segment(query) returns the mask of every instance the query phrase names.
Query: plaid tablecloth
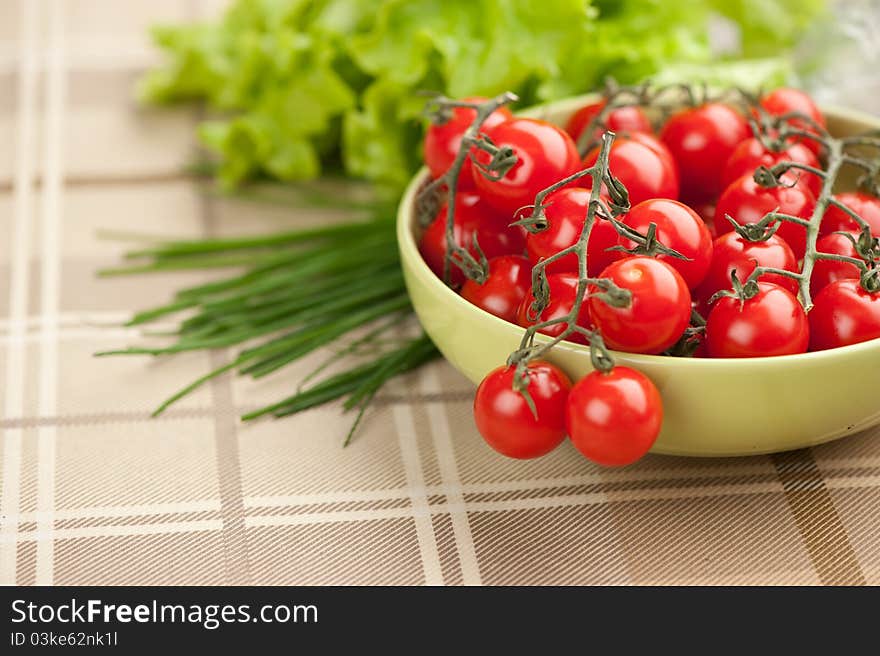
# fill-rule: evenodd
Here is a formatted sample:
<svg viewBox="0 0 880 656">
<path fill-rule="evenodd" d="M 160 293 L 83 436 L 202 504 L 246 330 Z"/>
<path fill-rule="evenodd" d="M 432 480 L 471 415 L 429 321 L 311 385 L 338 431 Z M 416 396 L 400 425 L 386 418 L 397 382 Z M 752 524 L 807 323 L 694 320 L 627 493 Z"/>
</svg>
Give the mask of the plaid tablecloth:
<svg viewBox="0 0 880 656">
<path fill-rule="evenodd" d="M 215 2 L 84 0 L 3 0 L 0 4 L 0 377 L 0 477 L 0 583 L 28 584 L 880 584 L 880 430 L 821 447 L 770 457 L 712 460 L 651 457 L 622 471 L 594 468 L 566 445 L 541 461 L 520 463 L 495 456 L 476 435 L 471 416 L 472 385 L 441 361 L 386 389 L 351 447 L 340 448 L 348 422 L 335 407 L 320 408 L 288 420 L 242 425 L 236 418 L 243 409 L 287 395 L 309 362 L 258 384 L 227 377 L 218 379 L 155 421 L 147 415 L 169 392 L 229 356 L 224 352 L 154 361 L 136 358 L 95 359 L 92 352 L 135 342 L 137 333 L 117 327 L 131 310 L 165 300 L 174 288 L 199 276 L 177 275 L 98 280 L 95 269 L 115 262 L 126 245 L 96 238 L 99 228 L 180 236 L 243 234 L 324 218 L 213 198 L 179 172 L 191 155 L 194 112 L 139 109 L 132 100 L 132 83 L 156 58 L 144 33 L 155 20 L 179 21 L 216 13 Z"/>
</svg>

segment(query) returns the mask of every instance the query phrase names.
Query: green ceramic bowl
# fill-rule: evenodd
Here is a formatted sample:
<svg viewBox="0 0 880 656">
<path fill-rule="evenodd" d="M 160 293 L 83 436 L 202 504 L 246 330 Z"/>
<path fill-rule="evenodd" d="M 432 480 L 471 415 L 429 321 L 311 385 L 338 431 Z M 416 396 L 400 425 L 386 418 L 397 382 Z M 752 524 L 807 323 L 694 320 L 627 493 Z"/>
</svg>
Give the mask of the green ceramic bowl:
<svg viewBox="0 0 880 656">
<path fill-rule="evenodd" d="M 697 359 L 615 353 L 616 362 L 641 370 L 653 380 L 662 394 L 665 412 L 663 429 L 652 451 L 658 453 L 694 456 L 734 456 L 776 452 L 819 444 L 880 424 L 880 339 L 839 349 L 791 356 L 747 359 Z M 417 249 L 417 227 L 412 206 L 417 190 L 428 180 L 425 169 L 414 178 L 402 199 L 398 215 L 397 232 L 405 280 L 416 312 L 424 328 L 449 362 L 476 384 L 518 347 L 524 330 L 475 307 L 446 287 L 425 264 Z M 838 136 L 880 129 L 880 119 L 846 110 L 826 108 L 829 131 Z M 588 348 L 564 342 L 553 349 L 548 359 L 563 368 L 575 381 L 591 370 Z M 523 114 L 563 124 L 572 112 L 592 99 L 588 96 L 537 107 Z"/>
</svg>

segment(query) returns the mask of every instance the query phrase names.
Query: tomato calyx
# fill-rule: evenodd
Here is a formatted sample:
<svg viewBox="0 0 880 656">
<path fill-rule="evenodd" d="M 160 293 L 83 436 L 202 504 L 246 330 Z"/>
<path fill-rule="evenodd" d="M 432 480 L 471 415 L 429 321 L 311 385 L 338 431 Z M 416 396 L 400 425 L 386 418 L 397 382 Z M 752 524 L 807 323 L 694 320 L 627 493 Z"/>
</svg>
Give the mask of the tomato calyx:
<svg viewBox="0 0 880 656">
<path fill-rule="evenodd" d="M 517 163 L 518 158 L 513 148 L 509 146 L 497 146 L 486 134 L 479 134 L 472 143 L 474 147 L 490 155 L 490 160 L 486 163 L 482 163 L 475 157 L 473 152 L 469 152 L 468 156 L 473 166 L 487 179 L 494 182 L 501 180 Z"/>
<path fill-rule="evenodd" d="M 768 272 L 768 268 L 756 267 L 755 271 L 744 281 L 740 281 L 736 270 L 731 271 L 731 289 L 720 290 L 710 297 L 709 304 L 713 304 L 718 300 L 725 297 L 739 300 L 741 309 L 744 306 L 745 302 L 753 298 L 758 294 L 760 290 L 757 279 L 761 275 Z M 774 269 L 769 269 L 770 272 L 778 272 Z"/>
<path fill-rule="evenodd" d="M 874 294 L 880 294 L 880 267 L 875 265 L 873 268 L 869 268 L 864 271 L 860 279 L 860 284 L 863 289 L 869 293 Z"/>
<path fill-rule="evenodd" d="M 724 217 L 732 226 L 735 232 L 746 241 L 753 242 L 762 242 L 767 241 L 774 236 L 781 226 L 781 222 L 776 220 L 772 213 L 764 216 L 758 223 L 747 223 L 741 224 L 733 217 L 729 214 L 725 213 Z"/>
<path fill-rule="evenodd" d="M 649 224 L 645 234 L 643 234 L 615 218 L 611 218 L 612 224 L 620 236 L 635 243 L 635 247 L 627 248 L 622 245 L 613 246 L 607 250 L 622 252 L 632 255 L 638 255 L 652 257 L 663 255 L 690 262 L 692 259 L 661 243 L 656 236 L 657 224 L 653 222 Z"/>
</svg>

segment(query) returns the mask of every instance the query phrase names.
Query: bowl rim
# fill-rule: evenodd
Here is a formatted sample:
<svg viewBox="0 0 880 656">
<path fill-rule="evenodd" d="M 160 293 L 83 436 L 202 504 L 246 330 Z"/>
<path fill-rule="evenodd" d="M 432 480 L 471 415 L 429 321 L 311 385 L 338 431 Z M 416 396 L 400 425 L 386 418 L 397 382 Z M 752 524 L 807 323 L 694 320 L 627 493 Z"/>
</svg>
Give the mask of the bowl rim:
<svg viewBox="0 0 880 656">
<path fill-rule="evenodd" d="M 402 261 L 408 263 L 425 284 L 441 289 L 450 303 L 459 306 L 462 310 L 484 315 L 484 319 L 524 333 L 524 328 L 500 318 L 468 302 L 446 285 L 428 266 L 419 253 L 415 238 L 415 220 L 414 203 L 417 192 L 429 178 L 429 170 L 423 166 L 409 182 L 398 207 L 396 222 L 396 233 Z M 862 353 L 880 350 L 880 338 L 837 348 L 789 355 L 746 358 L 700 358 L 642 354 L 617 351 L 610 351 L 613 356 L 619 356 L 631 363 L 657 364 L 671 361 L 682 366 L 697 368 L 725 368 L 746 367 L 756 365 L 814 363 L 842 356 L 858 357 Z M 561 112 L 597 98 L 598 94 L 593 93 L 529 107 L 527 111 L 517 112 L 518 115 L 533 116 L 548 111 Z M 855 110 L 824 105 L 822 111 L 828 116 L 870 124 L 880 128 L 880 118 Z M 564 350 L 582 353 L 589 357 L 589 347 L 571 342 L 562 342 L 557 346 Z M 538 341 L 550 340 L 542 335 L 535 335 Z"/>
</svg>

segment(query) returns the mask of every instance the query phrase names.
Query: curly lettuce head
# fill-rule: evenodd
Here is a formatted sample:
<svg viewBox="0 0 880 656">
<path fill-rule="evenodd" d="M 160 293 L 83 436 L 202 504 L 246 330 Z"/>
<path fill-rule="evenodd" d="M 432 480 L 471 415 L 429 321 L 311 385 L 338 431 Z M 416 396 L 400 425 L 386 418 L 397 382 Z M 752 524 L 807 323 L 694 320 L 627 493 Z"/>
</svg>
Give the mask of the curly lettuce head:
<svg viewBox="0 0 880 656">
<path fill-rule="evenodd" d="M 258 176 L 292 181 L 316 177 L 329 167 L 342 166 L 346 173 L 398 190 L 418 166 L 422 123 L 420 90 L 435 90 L 454 96 L 494 94 L 514 89 L 526 104 L 594 90 L 608 74 L 628 83 L 653 75 L 665 79 L 695 78 L 712 82 L 735 81 L 746 86 L 783 81 L 788 72 L 782 56 L 825 7 L 819 0 L 695 0 L 686 4 L 659 0 L 288 0 L 237 0 L 218 23 L 156 28 L 153 38 L 169 55 L 166 66 L 150 72 L 142 82 L 141 97 L 151 102 L 204 101 L 216 115 L 198 130 L 203 143 L 218 156 L 218 179 L 228 187 Z M 764 58 L 718 62 L 706 28 L 713 13 L 725 15 L 739 26 L 740 55 Z"/>
</svg>

